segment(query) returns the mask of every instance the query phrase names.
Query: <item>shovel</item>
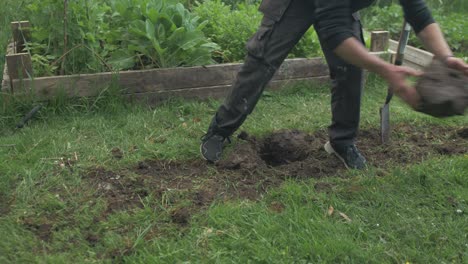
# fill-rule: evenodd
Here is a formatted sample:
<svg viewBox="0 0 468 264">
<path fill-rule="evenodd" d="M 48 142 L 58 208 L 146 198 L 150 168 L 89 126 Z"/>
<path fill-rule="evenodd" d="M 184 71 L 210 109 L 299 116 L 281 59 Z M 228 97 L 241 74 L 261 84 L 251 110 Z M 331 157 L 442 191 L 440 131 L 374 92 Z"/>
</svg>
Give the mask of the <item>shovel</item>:
<svg viewBox="0 0 468 264">
<path fill-rule="evenodd" d="M 393 96 L 393 92 L 390 86 L 387 92 L 385 103 L 380 109 L 380 117 L 381 139 L 383 144 L 388 143 L 390 136 L 390 106 L 389 104 Z M 403 27 L 401 32 L 395 59 L 395 65 L 401 66 L 403 64 L 404 56 L 404 52 L 406 48 L 411 30 L 411 26 L 404 20 Z"/>
</svg>

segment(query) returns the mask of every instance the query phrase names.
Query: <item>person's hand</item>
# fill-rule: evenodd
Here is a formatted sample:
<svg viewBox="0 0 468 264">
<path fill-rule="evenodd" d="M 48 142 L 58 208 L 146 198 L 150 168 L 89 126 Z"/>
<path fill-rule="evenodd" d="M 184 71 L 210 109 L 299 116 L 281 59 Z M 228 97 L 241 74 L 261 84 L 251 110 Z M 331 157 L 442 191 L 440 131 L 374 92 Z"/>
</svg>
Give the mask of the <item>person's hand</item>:
<svg viewBox="0 0 468 264">
<path fill-rule="evenodd" d="M 468 76 L 468 64 L 464 62 L 464 60 L 459 58 L 453 57 L 446 57 L 444 61 L 447 66 L 453 69 L 461 71 L 465 76 Z"/>
<path fill-rule="evenodd" d="M 415 109 L 418 106 L 421 99 L 415 88 L 409 85 L 406 80 L 408 76 L 421 76 L 422 72 L 413 69 L 408 67 L 401 66 L 397 66 L 389 64 L 388 68 L 381 74 L 386 80 L 389 84 L 391 90 L 393 90 L 394 94 L 401 98 L 405 102 Z"/>
</svg>

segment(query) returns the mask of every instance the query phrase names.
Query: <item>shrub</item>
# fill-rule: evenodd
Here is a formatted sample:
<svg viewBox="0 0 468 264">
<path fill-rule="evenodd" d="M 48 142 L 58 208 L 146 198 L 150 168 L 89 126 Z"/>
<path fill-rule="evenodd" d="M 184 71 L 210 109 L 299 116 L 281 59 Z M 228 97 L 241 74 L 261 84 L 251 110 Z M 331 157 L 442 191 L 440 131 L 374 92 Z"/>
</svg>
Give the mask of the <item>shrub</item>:
<svg viewBox="0 0 468 264">
<path fill-rule="evenodd" d="M 70 1 L 66 10 L 63 0 L 45 0 L 40 2 L 35 1 L 28 5 L 29 17 L 33 26 L 33 40 L 29 47 L 35 63 L 35 72 L 44 75 L 50 75 L 58 72 L 75 73 L 99 72 L 105 70 L 114 70 L 201 65 L 213 63 L 211 53 L 219 47 L 207 39 L 202 30 L 206 24 L 175 0 L 105 0 Z M 64 25 L 65 13 L 67 24 L 67 45 L 65 45 L 65 30 Z"/>
<path fill-rule="evenodd" d="M 140 68 L 167 67 L 173 67 L 212 64 L 211 54 L 219 47 L 214 43 L 209 41 L 205 36 L 202 30 L 207 22 L 200 23 L 200 18 L 189 12 L 181 3 L 166 3 L 160 0 L 114 0 L 111 5 L 114 12 L 110 24 L 113 29 L 106 37 L 106 41 L 113 44 L 109 63 L 118 69 L 133 69 L 138 63 Z"/>
<path fill-rule="evenodd" d="M 221 47 L 221 53 L 217 54 L 215 59 L 219 62 L 231 62 L 243 60 L 246 54 L 245 46 L 246 42 L 256 31 L 261 21 L 263 15 L 258 10 L 258 4 L 249 4 L 241 3 L 237 5 L 235 9 L 231 9 L 231 7 L 220 0 L 206 0 L 202 3 L 198 3 L 193 11 L 204 20 L 210 21 L 204 29 L 205 33 L 215 42 Z M 313 57 L 321 54 L 320 45 L 317 37 L 313 29 L 310 29 L 292 51 L 288 57 Z"/>
</svg>

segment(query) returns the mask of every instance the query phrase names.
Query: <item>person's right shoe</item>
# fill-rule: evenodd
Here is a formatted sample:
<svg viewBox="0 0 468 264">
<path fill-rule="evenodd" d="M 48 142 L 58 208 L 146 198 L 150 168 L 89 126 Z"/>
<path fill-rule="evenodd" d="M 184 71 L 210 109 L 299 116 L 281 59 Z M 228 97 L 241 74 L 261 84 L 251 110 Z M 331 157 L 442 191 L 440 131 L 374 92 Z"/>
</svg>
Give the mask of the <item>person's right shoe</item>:
<svg viewBox="0 0 468 264">
<path fill-rule="evenodd" d="M 359 151 L 354 144 L 341 146 L 333 145 L 328 141 L 324 147 L 327 153 L 333 154 L 341 160 L 348 169 L 357 169 L 361 170 L 367 168 L 366 160 Z"/>
<path fill-rule="evenodd" d="M 229 137 L 225 137 L 221 135 L 212 133 L 208 133 L 202 137 L 201 141 L 200 150 L 202 157 L 206 160 L 210 162 L 216 162 L 220 160 L 223 150 L 226 139 L 230 144 L 230 140 Z"/>
</svg>

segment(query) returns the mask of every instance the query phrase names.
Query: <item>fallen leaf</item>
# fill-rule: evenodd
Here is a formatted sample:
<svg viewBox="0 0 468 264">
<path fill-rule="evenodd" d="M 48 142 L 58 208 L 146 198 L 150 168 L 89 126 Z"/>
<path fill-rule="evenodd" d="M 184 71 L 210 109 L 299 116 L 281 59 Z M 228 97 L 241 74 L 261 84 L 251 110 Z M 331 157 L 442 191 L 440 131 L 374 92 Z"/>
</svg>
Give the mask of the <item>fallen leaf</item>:
<svg viewBox="0 0 468 264">
<path fill-rule="evenodd" d="M 341 212 L 339 212 L 339 215 L 348 222 L 349 222 L 353 221 L 345 214 Z"/>
<path fill-rule="evenodd" d="M 330 206 L 328 210 L 327 215 L 330 216 L 334 213 L 334 209 L 333 206 Z"/>
</svg>

